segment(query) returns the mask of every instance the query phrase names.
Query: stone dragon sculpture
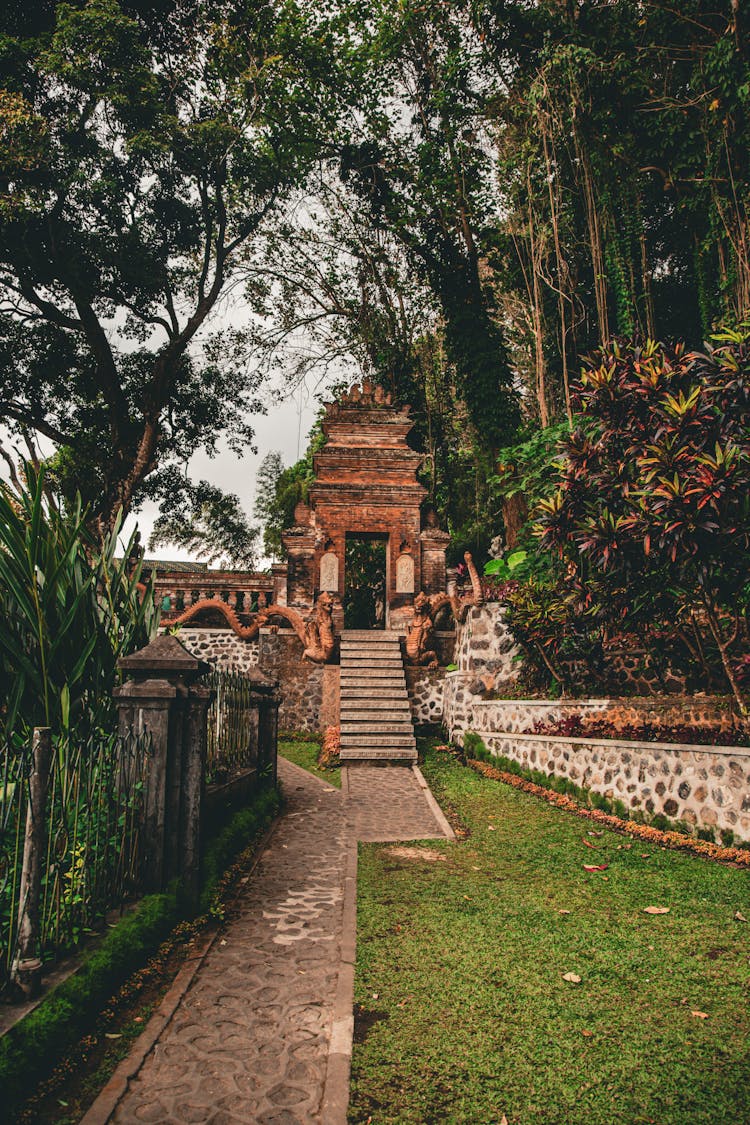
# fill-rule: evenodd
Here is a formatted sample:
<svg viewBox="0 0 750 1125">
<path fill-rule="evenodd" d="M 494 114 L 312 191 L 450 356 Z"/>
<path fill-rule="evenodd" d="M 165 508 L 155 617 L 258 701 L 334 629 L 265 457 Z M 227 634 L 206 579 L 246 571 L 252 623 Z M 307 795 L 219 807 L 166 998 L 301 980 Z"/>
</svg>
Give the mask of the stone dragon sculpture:
<svg viewBox="0 0 750 1125">
<path fill-rule="evenodd" d="M 253 622 L 246 626 L 241 623 L 235 611 L 228 603 L 215 599 L 202 599 L 191 606 L 174 621 L 175 626 L 187 625 L 204 613 L 219 613 L 238 637 L 245 641 L 253 640 L 258 634 L 259 630 L 275 617 L 281 617 L 289 623 L 304 646 L 303 659 L 316 663 L 327 663 L 333 655 L 335 644 L 335 633 L 332 617 L 334 598 L 324 591 L 319 595 L 312 616 L 306 620 L 300 612 L 290 607 L 273 604 L 258 612 Z"/>
<path fill-rule="evenodd" d="M 449 605 L 457 623 L 463 623 L 470 608 L 484 604 L 484 596 L 481 580 L 470 552 L 465 552 L 464 558 L 472 585 L 472 593 L 459 598 L 456 594 L 438 594 L 429 596 L 421 592 L 415 597 L 413 620 L 407 627 L 405 646 L 407 658 L 411 665 L 426 665 L 430 671 L 438 667 L 438 655 L 430 646 L 434 631 L 434 621 L 437 614 L 444 606 Z"/>
</svg>

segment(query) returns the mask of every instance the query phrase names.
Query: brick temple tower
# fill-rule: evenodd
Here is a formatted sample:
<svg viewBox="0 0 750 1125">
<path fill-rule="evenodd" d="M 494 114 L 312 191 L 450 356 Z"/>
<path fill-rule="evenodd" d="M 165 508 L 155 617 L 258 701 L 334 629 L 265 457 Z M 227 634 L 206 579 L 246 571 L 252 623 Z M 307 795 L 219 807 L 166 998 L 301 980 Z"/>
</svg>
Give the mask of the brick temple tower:
<svg viewBox="0 0 750 1125">
<path fill-rule="evenodd" d="M 428 518 L 423 528 L 420 511 L 427 490 L 416 479 L 421 456 L 409 447 L 406 439 L 412 428 L 408 406 L 396 408 L 383 390 L 366 381 L 329 405 L 322 426 L 327 442 L 314 458 L 315 481 L 310 490 L 309 505 L 298 505 L 294 524 L 282 537 L 288 556 L 287 603 L 302 609 L 310 608 L 322 590 L 336 595 L 341 603 L 338 625 L 404 631 L 417 590 L 433 593 L 446 589 L 445 551 L 450 538 Z M 353 620 L 351 614 L 365 615 L 366 620 Z"/>
</svg>

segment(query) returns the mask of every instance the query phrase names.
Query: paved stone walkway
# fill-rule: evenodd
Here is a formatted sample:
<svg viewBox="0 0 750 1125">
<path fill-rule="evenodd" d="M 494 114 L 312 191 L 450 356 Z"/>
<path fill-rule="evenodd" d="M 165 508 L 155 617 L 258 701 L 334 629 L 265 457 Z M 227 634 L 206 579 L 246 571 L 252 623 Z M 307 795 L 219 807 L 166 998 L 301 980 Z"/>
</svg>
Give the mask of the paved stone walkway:
<svg viewBox="0 0 750 1125">
<path fill-rule="evenodd" d="M 372 842 L 441 837 L 445 834 L 438 824 L 410 765 L 382 766 L 358 765 L 347 769 L 348 797 L 358 841 Z"/>
<path fill-rule="evenodd" d="M 407 767 L 355 767 L 345 772 L 342 792 L 280 758 L 279 771 L 287 804 L 253 873 L 237 900 L 230 923 L 212 946 L 164 1030 L 111 1116 L 102 1098 L 87 1115 L 87 1121 L 165 1125 L 208 1122 L 212 1125 L 321 1125 L 321 1111 L 329 1060 L 342 1046 L 331 1042 L 331 1030 L 340 1026 L 342 945 L 352 948 L 354 918 L 345 920 L 343 906 L 347 859 L 359 840 L 417 839 L 444 835 L 413 770 Z"/>
</svg>

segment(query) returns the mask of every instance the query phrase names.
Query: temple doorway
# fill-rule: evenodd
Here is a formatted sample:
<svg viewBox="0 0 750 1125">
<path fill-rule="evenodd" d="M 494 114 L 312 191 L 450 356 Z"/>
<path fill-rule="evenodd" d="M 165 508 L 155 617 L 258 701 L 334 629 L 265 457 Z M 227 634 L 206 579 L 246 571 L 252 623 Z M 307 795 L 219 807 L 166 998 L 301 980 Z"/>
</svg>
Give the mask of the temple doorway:
<svg viewBox="0 0 750 1125">
<path fill-rule="evenodd" d="M 349 629 L 384 629 L 386 625 L 386 596 L 387 536 L 373 533 L 346 533 L 346 544 L 343 603 L 344 607 L 344 628 Z"/>
</svg>

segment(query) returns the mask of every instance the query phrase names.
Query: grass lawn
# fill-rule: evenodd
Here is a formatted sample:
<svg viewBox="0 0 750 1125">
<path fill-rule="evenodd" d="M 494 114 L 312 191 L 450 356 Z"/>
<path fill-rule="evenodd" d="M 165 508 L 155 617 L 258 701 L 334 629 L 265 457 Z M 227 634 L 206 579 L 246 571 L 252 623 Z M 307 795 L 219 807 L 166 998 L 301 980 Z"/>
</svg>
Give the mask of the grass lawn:
<svg viewBox="0 0 750 1125">
<path fill-rule="evenodd" d="M 750 919 L 750 874 L 632 840 L 551 807 L 536 798 L 483 778 L 448 755 L 428 749 L 423 773 L 446 811 L 453 809 L 470 834 L 460 842 L 421 845 L 425 859 L 395 854 L 387 844 L 360 847 L 354 1046 L 350 1123 L 463 1123 L 525 1125 L 637 1125 L 747 1125 L 750 1121 L 750 925 L 734 919 L 735 911 Z M 608 864 L 606 872 L 587 873 L 583 864 Z M 647 906 L 669 907 L 669 914 L 646 915 Z M 566 972 L 580 975 L 580 985 L 562 979 Z"/>
<path fill-rule="evenodd" d="M 329 769 L 321 769 L 317 763 L 320 746 L 319 742 L 310 742 L 293 740 L 289 741 L 278 740 L 278 753 L 282 756 L 332 785 L 341 788 L 341 767 L 337 765 Z"/>
</svg>

